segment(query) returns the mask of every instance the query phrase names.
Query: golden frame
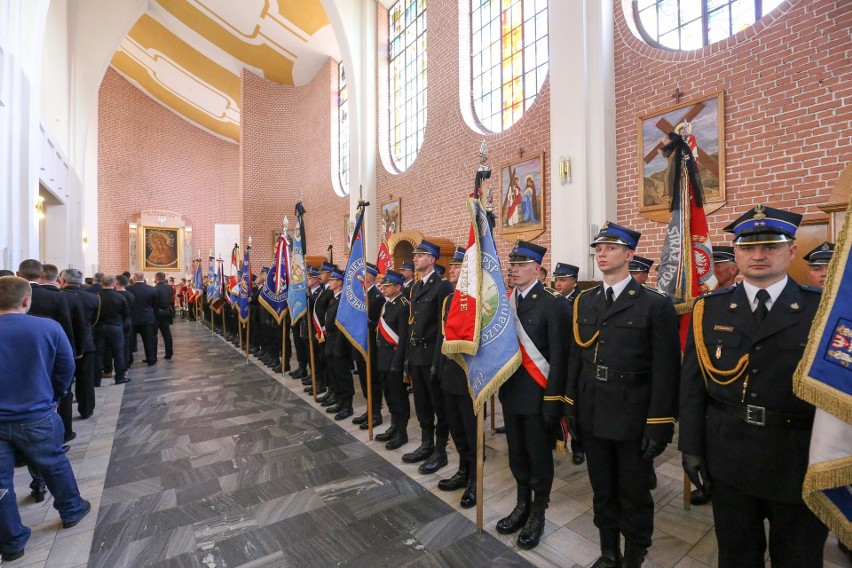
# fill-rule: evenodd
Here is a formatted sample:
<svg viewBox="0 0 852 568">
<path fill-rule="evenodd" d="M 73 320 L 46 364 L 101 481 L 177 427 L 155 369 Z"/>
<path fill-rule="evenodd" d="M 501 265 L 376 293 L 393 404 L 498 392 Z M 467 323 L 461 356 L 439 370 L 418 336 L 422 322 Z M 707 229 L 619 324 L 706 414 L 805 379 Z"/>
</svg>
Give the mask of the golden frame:
<svg viewBox="0 0 852 568">
<path fill-rule="evenodd" d="M 698 161 L 702 180 L 704 186 L 705 212 L 710 213 L 720 208 L 726 201 L 725 166 L 725 119 L 724 90 L 662 108 L 637 117 L 637 130 L 638 202 L 640 214 L 655 221 L 668 222 L 670 216 L 669 209 L 671 198 L 665 185 L 665 176 L 669 161 L 660 154 L 662 137 L 672 131 L 686 120 L 690 125 L 690 135 L 696 145 L 694 152 Z"/>
<path fill-rule="evenodd" d="M 142 271 L 182 272 L 183 268 L 182 250 L 183 246 L 183 239 L 182 228 L 176 227 L 142 226 L 142 240 L 141 245 Z M 152 243 L 152 239 L 157 239 L 163 246 L 161 247 Z"/>
<path fill-rule="evenodd" d="M 545 165 L 544 152 L 505 163 L 500 166 L 499 214 L 497 224 L 500 233 L 505 239 L 513 242 L 517 240 L 531 240 L 544 232 L 546 225 L 546 200 Z"/>
</svg>

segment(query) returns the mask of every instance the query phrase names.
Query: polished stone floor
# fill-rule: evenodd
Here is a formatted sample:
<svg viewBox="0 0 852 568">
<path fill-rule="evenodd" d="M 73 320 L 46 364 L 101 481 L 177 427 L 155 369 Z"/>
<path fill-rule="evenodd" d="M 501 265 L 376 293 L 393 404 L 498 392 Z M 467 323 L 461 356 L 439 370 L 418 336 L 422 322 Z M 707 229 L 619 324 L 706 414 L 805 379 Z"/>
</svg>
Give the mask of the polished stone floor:
<svg viewBox="0 0 852 568">
<path fill-rule="evenodd" d="M 493 525 L 514 506 L 514 483 L 508 468 L 505 437 L 486 430 L 484 533 L 479 534 L 474 524 L 475 511 L 458 507 L 461 491 L 448 493 L 437 490 L 438 479 L 452 474 L 457 456 L 451 451 L 451 466 L 436 474 L 424 476 L 398 458 L 417 445 L 419 435 L 412 425 L 409 445 L 390 453 L 349 422 L 335 423 L 303 392 L 299 381 L 273 374 L 254 360 L 249 365 L 234 348 L 196 323 L 178 322 L 175 326 L 176 356 L 151 368 L 134 366 L 129 385 L 99 387 L 96 414 L 87 421 L 75 420 L 76 439 L 69 454 L 84 497 L 93 502 L 93 512 L 75 528 L 62 531 L 51 499 L 36 505 L 29 496 L 26 469 L 16 469 L 16 489 L 23 519 L 34 531 L 22 560 L 4 564 L 13 567 L 204 567 L 425 566 L 589 566 L 598 556 L 597 532 L 591 521 L 591 493 L 585 466 L 575 466 L 566 454 L 557 454 L 557 474 L 543 542 L 533 551 L 518 550 L 513 536 L 497 535 Z M 690 568 L 716 566 L 716 548 L 710 507 L 682 508 L 682 474 L 677 453 L 671 448 L 658 459 L 654 545 L 644 566 Z M 849 566 L 832 537 L 826 547 L 826 568 Z M 496 423 L 501 424 L 498 404 Z"/>
</svg>

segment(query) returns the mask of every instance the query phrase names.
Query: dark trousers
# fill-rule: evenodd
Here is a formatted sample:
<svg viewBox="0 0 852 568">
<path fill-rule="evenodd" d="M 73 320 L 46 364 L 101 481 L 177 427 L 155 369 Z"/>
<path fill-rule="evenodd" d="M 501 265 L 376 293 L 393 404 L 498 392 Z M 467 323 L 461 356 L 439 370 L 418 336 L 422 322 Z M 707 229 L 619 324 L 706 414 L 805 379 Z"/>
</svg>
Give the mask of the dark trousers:
<svg viewBox="0 0 852 568">
<path fill-rule="evenodd" d="M 529 486 L 535 493 L 535 500 L 549 499 L 554 476 L 554 468 L 551 439 L 541 414 L 520 414 L 504 413 L 504 422 L 506 429 L 510 469 L 518 485 Z"/>
<path fill-rule="evenodd" d="M 460 395 L 444 392 L 448 427 L 457 451 L 460 456 L 460 460 L 467 460 L 471 472 L 476 471 L 476 449 L 477 443 L 476 439 L 477 427 L 476 417 L 474 413 L 472 401 L 469 394 Z"/>
<path fill-rule="evenodd" d="M 440 387 L 440 380 L 431 380 L 430 366 L 411 365 L 412 381 L 416 415 L 422 429 L 435 429 L 436 436 L 440 438 L 449 438 L 449 431 L 446 416 L 446 406 L 442 389 Z"/>
<path fill-rule="evenodd" d="M 310 355 L 309 346 L 305 337 L 303 337 L 305 320 L 308 316 L 307 313 L 296 325 L 293 329 L 293 341 L 295 348 L 298 365 L 302 368 L 309 366 Z"/>
<path fill-rule="evenodd" d="M 654 504 L 650 487 L 649 463 L 641 460 L 641 440 L 618 441 L 608 440 L 596 437 L 589 431 L 582 430 L 581 439 L 586 452 L 590 482 L 593 488 L 594 524 L 601 529 L 618 529 L 626 540 L 639 547 L 646 548 L 651 546 L 653 527 Z"/>
<path fill-rule="evenodd" d="M 95 352 L 83 353 L 83 358 L 76 360 L 75 379 L 75 394 L 77 399 L 78 409 L 80 416 L 85 418 L 90 416 L 94 410 L 95 406 Z"/>
<path fill-rule="evenodd" d="M 763 568 L 767 545 L 763 519 L 769 520 L 769 551 L 772 568 L 819 568 L 823 566 L 823 552 L 828 530 L 802 501 L 795 504 L 759 498 L 748 495 L 730 485 L 714 480 L 713 489 L 713 511 L 719 554 L 719 568 Z"/>
<path fill-rule="evenodd" d="M 324 344 L 314 341 L 314 362 L 315 368 L 313 372 L 315 376 L 316 384 L 317 388 L 324 387 L 330 387 L 333 391 L 334 385 L 326 379 L 326 362 Z"/>
<path fill-rule="evenodd" d="M 352 362 L 350 358 L 326 357 L 326 372 L 329 382 L 329 386 L 333 386 L 333 390 L 339 398 L 351 398 L 355 395 L 354 385 L 354 381 L 351 370 Z"/>
<path fill-rule="evenodd" d="M 411 412 L 408 396 L 407 387 L 403 379 L 403 375 L 402 371 L 390 372 L 392 371 L 377 371 L 376 374 L 385 398 L 389 411 L 391 415 L 409 421 Z"/>
<path fill-rule="evenodd" d="M 94 328 L 94 332 L 96 347 L 95 359 L 96 363 L 96 369 L 102 369 L 107 368 L 107 357 L 112 357 L 114 361 L 115 379 L 123 379 L 126 373 L 125 354 L 125 339 L 122 327 L 115 325 L 101 325 Z"/>
<path fill-rule="evenodd" d="M 166 358 L 171 358 L 173 354 L 173 341 L 170 327 L 172 321 L 171 317 L 165 316 L 157 316 L 157 328 L 162 336 L 163 340 Z M 153 339 L 154 345 L 154 353 L 157 353 L 158 337 L 155 331 Z"/>
<path fill-rule="evenodd" d="M 377 415 L 381 413 L 382 405 L 382 388 L 380 383 L 376 376 L 377 373 L 375 364 L 373 364 L 371 369 L 372 375 L 371 387 L 372 401 L 372 409 L 374 414 Z M 362 394 L 367 399 L 367 371 L 366 362 L 359 352 L 353 350 L 353 356 L 358 373 Z M 375 357 L 374 354 L 371 358 Z"/>
<path fill-rule="evenodd" d="M 137 335 L 141 335 L 145 358 L 149 363 L 156 362 L 156 329 L 155 324 L 133 324 L 133 330 L 131 336 L 131 352 L 134 353 L 137 351 Z"/>
<path fill-rule="evenodd" d="M 72 415 L 73 401 L 73 396 L 70 390 L 59 400 L 57 407 L 57 413 L 61 419 L 64 430 L 64 439 L 68 440 L 73 433 Z"/>
</svg>

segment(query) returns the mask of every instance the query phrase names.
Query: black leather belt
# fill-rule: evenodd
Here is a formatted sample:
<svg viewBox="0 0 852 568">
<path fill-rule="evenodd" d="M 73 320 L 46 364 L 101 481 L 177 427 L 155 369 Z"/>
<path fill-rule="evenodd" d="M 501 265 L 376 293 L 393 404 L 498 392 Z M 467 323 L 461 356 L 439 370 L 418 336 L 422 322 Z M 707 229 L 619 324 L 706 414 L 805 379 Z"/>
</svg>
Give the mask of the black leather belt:
<svg viewBox="0 0 852 568">
<path fill-rule="evenodd" d="M 600 365 L 595 365 L 584 361 L 583 363 L 587 370 L 591 371 L 595 379 L 601 382 L 621 382 L 642 380 L 648 378 L 649 372 L 627 372 L 619 371 Z"/>
<path fill-rule="evenodd" d="M 803 415 L 782 413 L 769 410 L 762 406 L 730 403 L 711 397 L 709 401 L 711 406 L 724 413 L 738 417 L 748 424 L 763 427 L 779 427 L 793 429 L 808 429 L 812 427 L 813 421 L 813 415 Z"/>
</svg>

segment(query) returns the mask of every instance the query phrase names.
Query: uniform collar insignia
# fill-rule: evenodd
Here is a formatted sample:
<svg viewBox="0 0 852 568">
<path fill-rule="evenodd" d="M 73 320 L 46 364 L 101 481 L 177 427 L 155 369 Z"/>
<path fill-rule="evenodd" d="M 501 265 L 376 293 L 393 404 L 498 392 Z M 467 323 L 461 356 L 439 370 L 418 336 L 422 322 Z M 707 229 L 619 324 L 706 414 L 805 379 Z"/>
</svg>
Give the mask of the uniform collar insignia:
<svg viewBox="0 0 852 568">
<path fill-rule="evenodd" d="M 794 302 L 790 306 L 790 308 L 794 310 L 798 310 L 800 308 L 799 304 Z"/>
<path fill-rule="evenodd" d="M 737 308 L 737 304 L 735 303 L 731 303 L 729 307 L 731 309 L 735 309 Z"/>
<path fill-rule="evenodd" d="M 532 294 L 531 298 L 532 297 L 534 299 L 538 298 L 537 297 L 537 294 Z"/>
<path fill-rule="evenodd" d="M 631 297 L 632 296 L 636 295 L 636 291 L 631 289 L 631 290 L 628 291 L 628 293 Z"/>
</svg>

